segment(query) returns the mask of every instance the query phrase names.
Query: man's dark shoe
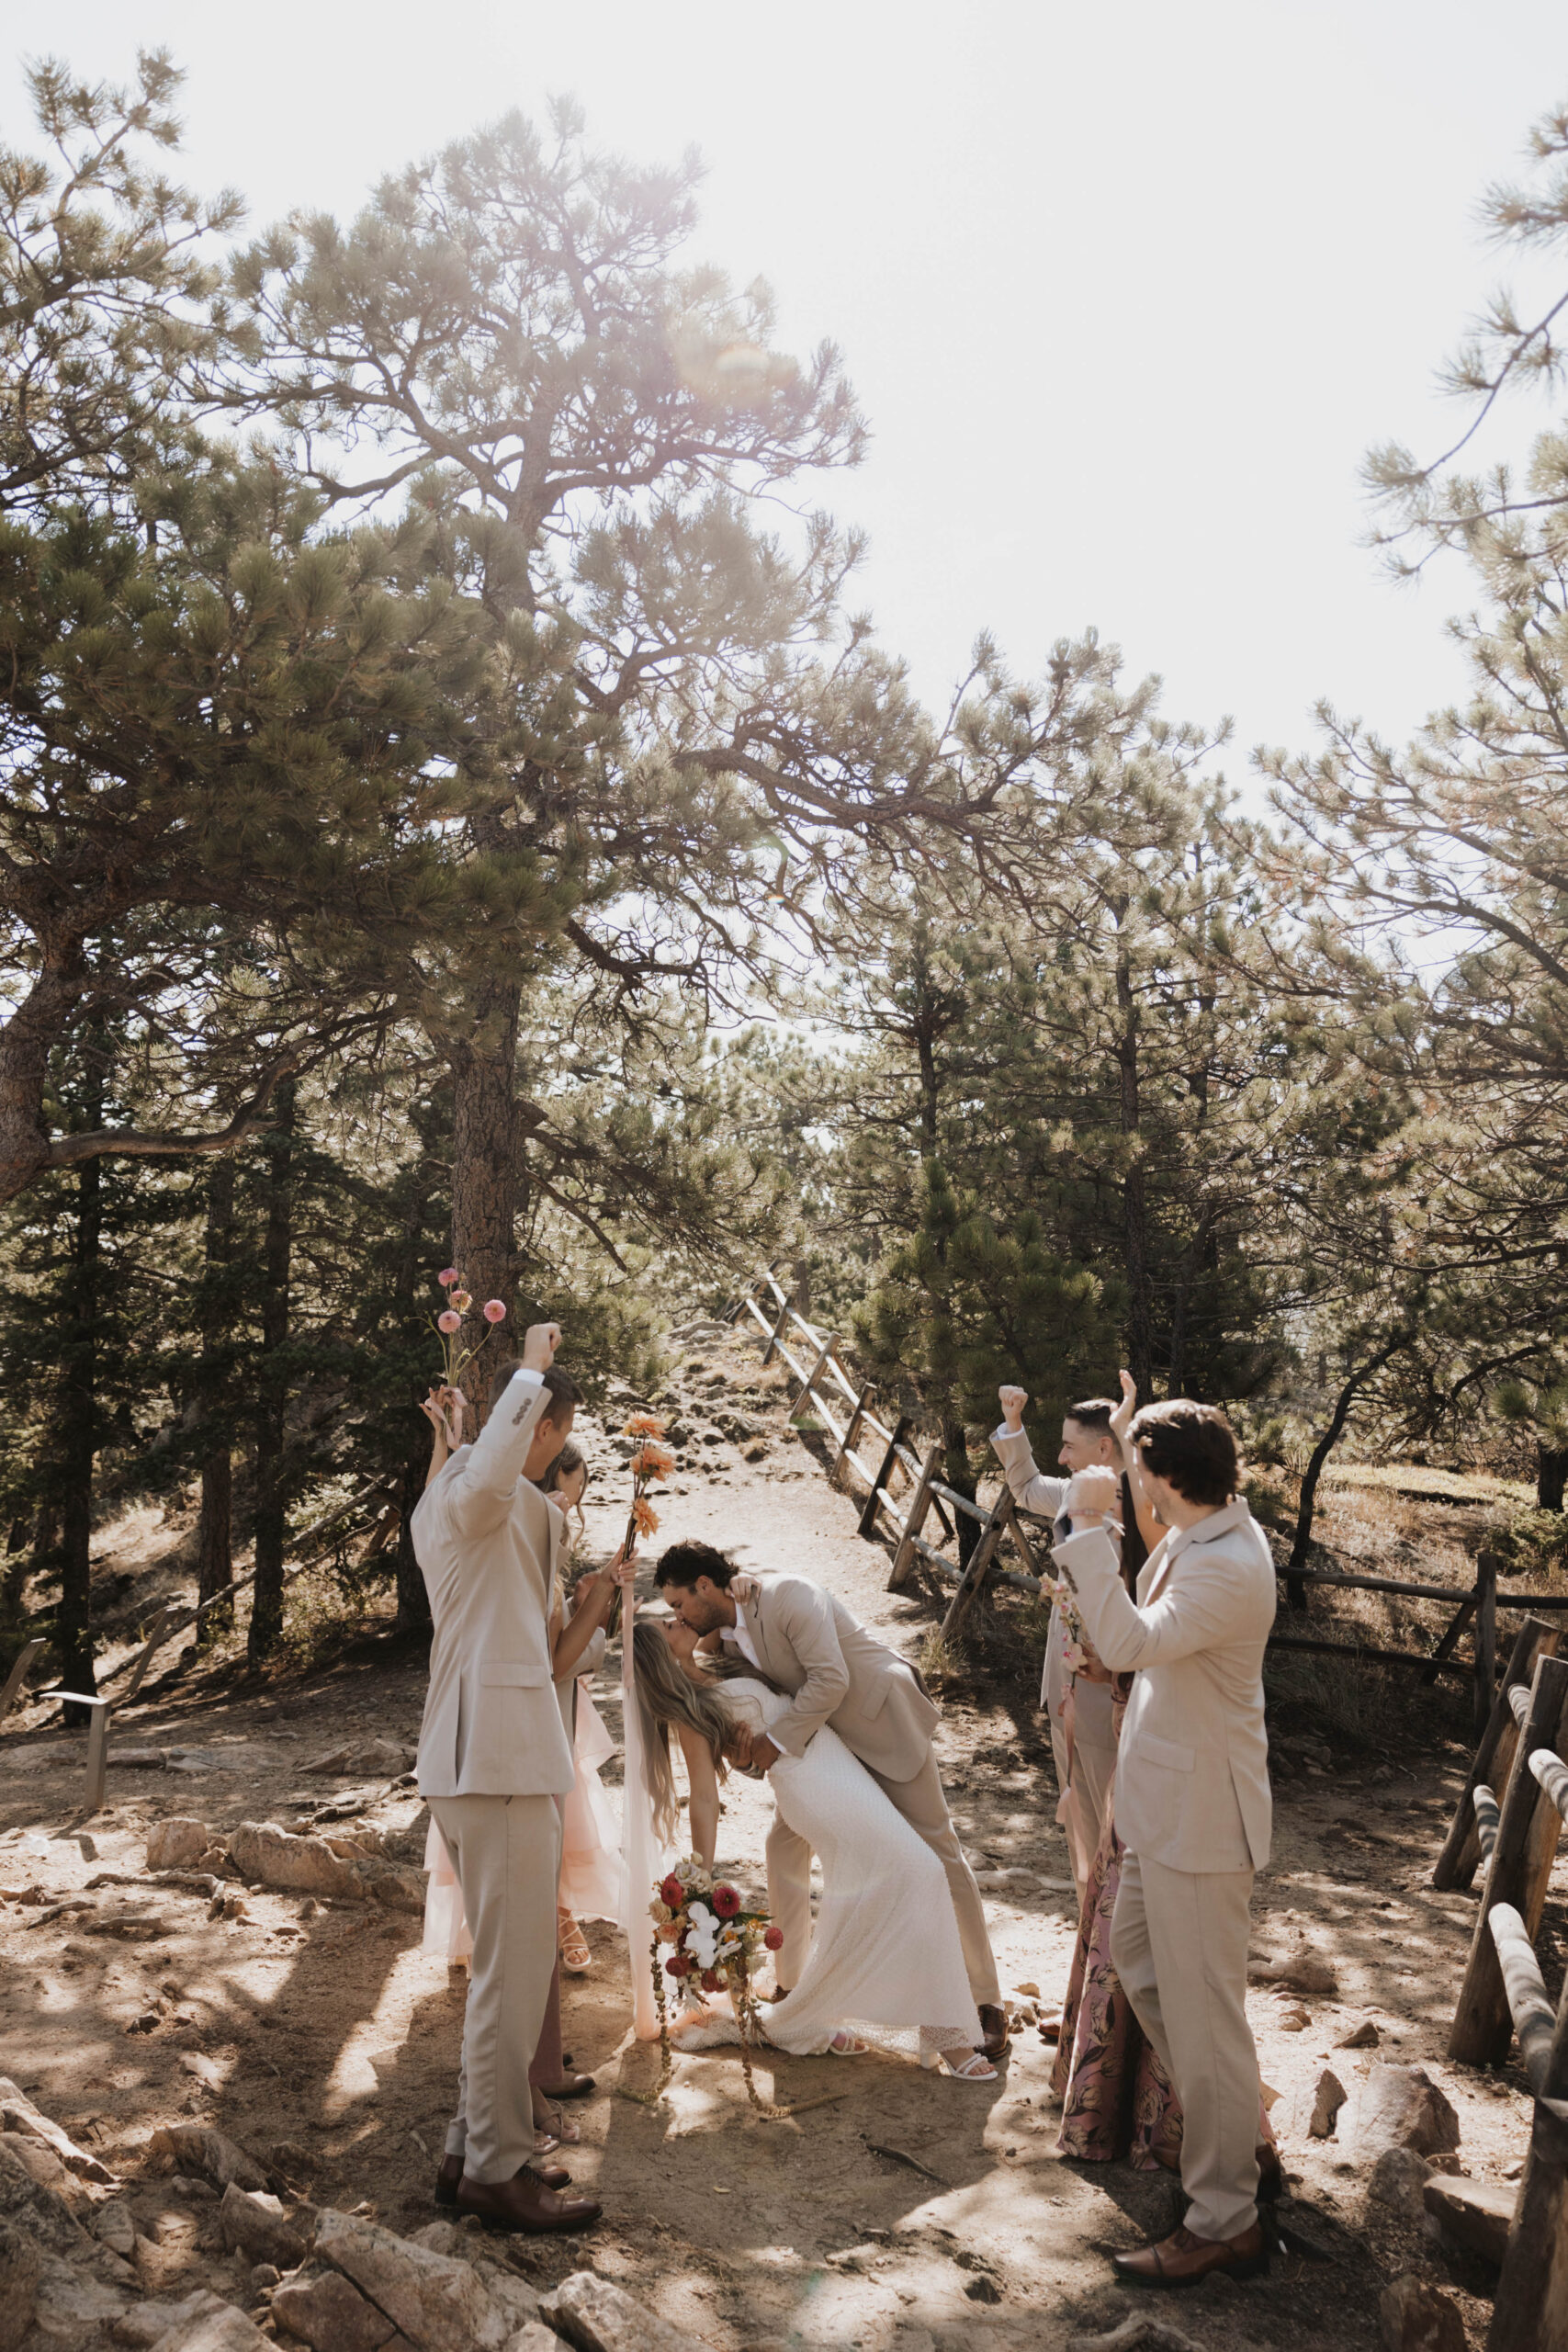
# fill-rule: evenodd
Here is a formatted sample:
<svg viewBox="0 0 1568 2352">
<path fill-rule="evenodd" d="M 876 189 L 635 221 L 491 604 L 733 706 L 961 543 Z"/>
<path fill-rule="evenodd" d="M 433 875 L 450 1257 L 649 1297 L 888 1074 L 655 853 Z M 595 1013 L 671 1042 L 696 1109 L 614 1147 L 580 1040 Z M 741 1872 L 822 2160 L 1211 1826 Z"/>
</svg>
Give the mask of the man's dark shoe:
<svg viewBox="0 0 1568 2352">
<path fill-rule="evenodd" d="M 980 2005 L 978 2014 L 984 2038 L 979 2048 L 987 2059 L 994 2061 L 1006 2054 L 1011 2046 L 1005 2010 L 997 2005 Z"/>
<path fill-rule="evenodd" d="M 1256 2222 L 1245 2233 L 1229 2241 L 1202 2240 L 1183 2226 L 1164 2241 L 1130 2254 L 1112 2256 L 1112 2267 L 1122 2281 L 1158 2289 L 1177 2289 L 1193 2286 L 1209 2277 L 1222 2273 L 1238 2280 L 1268 2274 L 1268 2250 L 1260 2224 Z"/>
<path fill-rule="evenodd" d="M 591 2097 L 596 2087 L 596 2079 L 592 2075 L 570 2073 L 565 2075 L 559 2084 L 538 2086 L 546 2098 L 557 2103 Z"/>
<path fill-rule="evenodd" d="M 434 2193 L 434 2201 L 439 2206 L 450 2209 L 457 2205 L 457 2188 L 463 2175 L 463 2158 L 448 2154 L 444 2157 L 438 2168 Z M 564 2166 L 539 2163 L 535 2168 L 547 2186 L 554 2190 L 570 2186 L 571 2176 Z"/>
<path fill-rule="evenodd" d="M 575 2232 L 592 2225 L 601 2217 L 601 2200 L 586 2195 L 564 2195 L 548 2188 L 534 2167 L 525 2165 L 511 2180 L 491 2184 L 475 2182 L 465 2174 L 458 2183 L 456 2202 L 457 2211 L 474 2215 L 491 2227 L 520 2233 L 535 2234 L 554 2232 Z"/>
</svg>

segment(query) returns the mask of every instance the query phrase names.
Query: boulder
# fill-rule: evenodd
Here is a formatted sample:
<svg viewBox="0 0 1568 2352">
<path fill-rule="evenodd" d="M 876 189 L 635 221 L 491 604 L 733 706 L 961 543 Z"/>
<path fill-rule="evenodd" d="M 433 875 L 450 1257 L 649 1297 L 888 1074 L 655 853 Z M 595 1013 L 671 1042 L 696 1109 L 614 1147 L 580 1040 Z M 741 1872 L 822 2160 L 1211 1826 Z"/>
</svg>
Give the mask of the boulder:
<svg viewBox="0 0 1568 2352">
<path fill-rule="evenodd" d="M 1431 2169 L 1427 2159 L 1409 2148 L 1386 2148 L 1374 2164 L 1369 2188 L 1369 2201 L 1383 2206 L 1409 2224 L 1418 2225 L 1424 2214 L 1424 2192 Z"/>
<path fill-rule="evenodd" d="M 265 2171 L 250 2154 L 212 2127 L 192 2124 L 176 2124 L 157 2129 L 148 2145 L 152 2155 L 170 2158 L 182 2172 L 195 2172 L 206 2177 L 219 2192 L 234 2183 L 245 2190 L 263 2190 L 266 2184 Z"/>
<path fill-rule="evenodd" d="M 1411 2273 L 1396 2278 L 1379 2298 L 1380 2339 L 1385 2352 L 1466 2352 L 1466 2335 L 1460 2310 L 1449 2296 Z"/>
<path fill-rule="evenodd" d="M 1374 2020 L 1368 2018 L 1342 2039 L 1337 2047 L 1347 2050 L 1378 2047 L 1381 2039 L 1380 2030 Z"/>
<path fill-rule="evenodd" d="M 410 2234 L 410 2243 L 444 2255 L 453 2254 L 458 2249 L 461 2233 L 452 2222 L 438 2220 Z"/>
<path fill-rule="evenodd" d="M 42 2265 L 38 2248 L 31 2238 L 14 2220 L 0 2220 L 0 2352 L 14 2352 L 33 2324 Z"/>
<path fill-rule="evenodd" d="M 612 2282 L 592 2272 L 574 2272 L 540 2302 L 540 2318 L 581 2352 L 693 2352 L 694 2339 L 685 2332 L 670 2325 Z"/>
<path fill-rule="evenodd" d="M 508 2327 L 514 2330 L 537 2320 L 540 2312 L 540 2295 L 513 2271 L 481 2258 L 475 2265 L 487 2290 L 502 2313 Z"/>
<path fill-rule="evenodd" d="M 528 2322 L 509 2339 L 503 2352 L 560 2352 L 561 2339 L 550 2329 L 538 2322 Z"/>
<path fill-rule="evenodd" d="M 1285 1959 L 1255 1962 L 1248 1967 L 1248 1981 L 1262 1984 L 1276 1984 L 1308 1996 L 1332 1997 L 1338 1990 L 1338 1981 L 1333 1966 L 1303 1944 Z"/>
<path fill-rule="evenodd" d="M 272 2341 L 240 2309 L 214 2299 L 208 2308 L 191 2312 L 179 2320 L 155 2342 L 153 2352 L 274 2352 Z"/>
<path fill-rule="evenodd" d="M 1376 2062 L 1362 2083 L 1356 2100 L 1353 2139 L 1356 2154 L 1371 2161 L 1390 2148 L 1405 2148 L 1427 2156 L 1457 2150 L 1461 2138 L 1458 2116 L 1451 2103 L 1420 2065 Z"/>
<path fill-rule="evenodd" d="M 11 2143 L 12 2135 L 0 2136 L 0 2217 L 15 2223 L 41 2247 L 58 2256 L 79 2256 L 91 2250 L 92 2242 L 62 2198 L 53 2189 L 38 2181 Z"/>
<path fill-rule="evenodd" d="M 245 2190 L 232 2178 L 226 2187 L 220 2210 L 220 2223 L 227 2248 L 243 2250 L 254 2263 L 264 2262 L 276 2265 L 279 2271 L 294 2268 L 303 2261 L 308 2251 L 311 2215 L 291 2218 L 275 2194 Z"/>
<path fill-rule="evenodd" d="M 427 2352 L 484 2352 L 484 2346 L 498 2349 L 513 2330 L 473 2265 L 432 2252 L 367 2221 L 325 2208 L 316 2218 L 315 2253 L 351 2281 L 406 2336 Z"/>
<path fill-rule="evenodd" d="M 152 1824 L 147 1835 L 146 1860 L 148 1870 L 180 1869 L 195 1866 L 214 1846 L 212 1835 L 203 1824 L 191 1817 L 173 1816 Z"/>
<path fill-rule="evenodd" d="M 199 2312 L 221 2307 L 221 2299 L 205 2288 L 179 2301 L 169 2302 L 148 2301 L 137 2303 L 113 2323 L 108 2332 L 114 2342 L 145 2352 L 186 2321 Z"/>
<path fill-rule="evenodd" d="M 39 2271 L 32 2333 L 28 2342 L 44 2352 L 78 2352 L 96 2342 L 105 2328 L 122 2317 L 133 2299 L 133 2291 L 105 2284 L 88 2269 L 39 2248 Z"/>
<path fill-rule="evenodd" d="M 1429 2177 L 1422 2190 L 1424 2208 L 1446 2240 L 1501 2267 L 1517 2199 L 1517 2188 L 1512 2185 L 1482 2182 L 1439 2175 Z"/>
<path fill-rule="evenodd" d="M 122 2200 L 113 2199 L 99 2207 L 93 2215 L 91 2226 L 96 2239 L 122 2257 L 129 2258 L 133 2253 L 137 2234 L 134 2220 L 130 2209 Z"/>
<path fill-rule="evenodd" d="M 331 2270 L 312 2277 L 283 2280 L 272 2292 L 271 2308 L 279 2328 L 320 2352 L 377 2352 L 397 2334 L 390 2321 L 338 2272 Z"/>
<path fill-rule="evenodd" d="M 0 2077 L 0 2128 L 6 2133 L 32 2139 L 49 2147 L 68 2168 L 82 2177 L 107 2184 L 113 2177 L 100 2161 L 75 2144 L 62 2128 L 47 2116 L 8 2078 Z"/>
<path fill-rule="evenodd" d="M 6 2133 L 5 2137 L 8 2154 L 25 2167 L 36 2182 L 57 2192 L 69 2203 L 75 2204 L 83 2194 L 75 2176 L 70 2172 L 52 2148 L 43 2142 L 15 2133 Z"/>
<path fill-rule="evenodd" d="M 309 1774 L 344 1774 L 352 1772 L 376 1772 L 400 1778 L 412 1759 L 412 1752 L 401 1745 L 375 1736 L 344 1743 L 302 1768 Z"/>
<path fill-rule="evenodd" d="M 364 1892 L 355 1861 L 337 1854 L 321 1838 L 295 1835 L 271 1823 L 243 1823 L 232 1833 L 227 1844 L 231 1859 L 246 1879 L 282 1889 L 321 1895 L 362 1899 Z"/>
</svg>

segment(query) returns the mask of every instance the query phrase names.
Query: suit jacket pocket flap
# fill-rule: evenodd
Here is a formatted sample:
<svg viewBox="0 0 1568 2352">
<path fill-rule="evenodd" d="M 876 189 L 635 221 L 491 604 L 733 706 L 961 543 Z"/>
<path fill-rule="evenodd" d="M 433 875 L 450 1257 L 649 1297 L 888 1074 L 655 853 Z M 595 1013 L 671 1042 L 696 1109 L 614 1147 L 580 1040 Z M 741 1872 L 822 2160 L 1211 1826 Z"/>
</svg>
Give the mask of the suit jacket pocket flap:
<svg viewBox="0 0 1568 2352">
<path fill-rule="evenodd" d="M 1169 1769 L 1190 1772 L 1195 1769 L 1195 1751 L 1192 1747 L 1171 1742 L 1151 1733 L 1144 1732 L 1138 1736 L 1137 1748 L 1146 1759 Z"/>
<path fill-rule="evenodd" d="M 525 1662 L 482 1662 L 479 1670 L 479 1681 L 482 1688 L 542 1687 L 549 1681 L 547 1667 Z"/>
</svg>

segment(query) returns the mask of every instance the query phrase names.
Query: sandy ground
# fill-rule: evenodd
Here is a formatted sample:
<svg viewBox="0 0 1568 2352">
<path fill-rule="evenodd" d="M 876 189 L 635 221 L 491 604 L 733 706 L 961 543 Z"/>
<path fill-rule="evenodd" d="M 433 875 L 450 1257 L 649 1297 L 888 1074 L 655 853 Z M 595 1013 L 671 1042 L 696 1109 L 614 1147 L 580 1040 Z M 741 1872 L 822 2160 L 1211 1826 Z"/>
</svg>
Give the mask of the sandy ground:
<svg viewBox="0 0 1568 2352">
<path fill-rule="evenodd" d="M 374 1822 L 417 1864 L 425 1815 L 412 1789 L 310 1774 L 307 1766 L 352 1734 L 413 1740 L 423 1696 L 423 1662 L 380 1638 L 362 1640 L 328 1669 L 262 1682 L 186 1673 L 116 1720 L 118 1744 L 169 1751 L 161 1769 L 110 1767 L 109 1810 L 81 1823 L 82 1735 L 59 1732 L 41 1706 L 13 1718 L 0 1748 L 0 1937 L 7 1971 L 0 2066 L 117 2171 L 150 2239 L 137 2256 L 150 2292 L 202 2278 L 243 2301 L 244 2263 L 222 2256 L 209 2200 L 159 2176 L 145 2145 L 157 2124 L 181 2118 L 214 2121 L 301 2190 L 412 2230 L 434 2216 L 428 2192 L 454 2086 L 465 1979 L 420 1951 L 418 1919 L 253 1891 L 240 1917 L 210 1919 L 205 1895 L 138 1879 L 150 1822 L 183 1813 L 224 1830 L 243 1820 Z M 758 2073 L 761 2088 L 808 2110 L 783 2123 L 752 2116 L 735 2052 L 683 2058 L 657 2111 L 616 2094 L 652 2084 L 658 2052 L 630 2041 L 625 1944 L 602 1922 L 590 1927 L 596 1969 L 567 1994 L 567 2047 L 597 2078 L 572 2170 L 604 2195 L 605 2222 L 584 2242 L 531 2241 L 520 2259 L 541 2283 L 589 2260 L 713 2347 L 831 2345 L 889 2352 L 976 2346 L 1053 2347 L 1147 2306 L 1113 2281 L 1105 2255 L 1173 2226 L 1180 2208 L 1168 2177 L 1060 2159 L 1045 2048 L 1025 2030 L 994 2086 L 966 2086 L 888 2058 L 784 2060 Z M 1442 2048 L 1473 1919 L 1473 1897 L 1435 1895 L 1424 1883 L 1463 1771 L 1460 1746 L 1400 1742 L 1346 1769 L 1298 1760 L 1278 1789 L 1276 1851 L 1254 1902 L 1258 1956 L 1280 1956 L 1304 1940 L 1336 1970 L 1335 1999 L 1253 1991 L 1249 2009 L 1284 2142 L 1291 2250 L 1266 2282 L 1209 2285 L 1165 2313 L 1203 2346 L 1358 2347 L 1376 2342 L 1376 2291 L 1396 2271 L 1416 2267 L 1458 2298 L 1475 2345 L 1484 2338 L 1488 2274 L 1368 2201 L 1366 2168 L 1290 2122 L 1296 2099 L 1330 2064 L 1348 2090 L 1376 2059 L 1421 2061 L 1460 2110 L 1462 2170 L 1499 2179 L 1523 2156 L 1529 2111 L 1517 2062 L 1495 2075 L 1449 2067 Z M 829 1487 L 810 1443 L 784 1431 L 783 1386 L 738 1342 L 705 1343 L 682 1380 L 682 1454 L 658 1540 L 700 1534 L 755 1567 L 789 1567 L 819 1578 L 896 1645 L 913 1652 L 934 1621 L 931 1599 L 887 1593 L 888 1547 L 859 1539 L 856 1505 Z M 1030 1645 L 1007 1620 L 983 1632 L 977 1672 L 948 1695 L 938 1746 L 956 1818 L 977 1866 L 1028 1869 L 1036 1882 L 988 1905 L 1004 1985 L 1060 1997 L 1075 1909 Z M 760 1893 L 767 1791 L 739 1782 L 727 1806 L 722 1857 Z M 608 1552 L 625 1510 L 613 1435 L 589 1428 L 599 1478 L 583 1556 Z M 707 1383 L 722 1416 L 741 1396 L 740 1444 L 709 1425 Z M 1339 2047 L 1368 2018 L 1380 2029 L 1378 2051 Z M 612 1729 L 619 1721 L 613 1673 L 598 1695 Z M 1562 1928 L 1562 1869 L 1548 1920 Z"/>
</svg>

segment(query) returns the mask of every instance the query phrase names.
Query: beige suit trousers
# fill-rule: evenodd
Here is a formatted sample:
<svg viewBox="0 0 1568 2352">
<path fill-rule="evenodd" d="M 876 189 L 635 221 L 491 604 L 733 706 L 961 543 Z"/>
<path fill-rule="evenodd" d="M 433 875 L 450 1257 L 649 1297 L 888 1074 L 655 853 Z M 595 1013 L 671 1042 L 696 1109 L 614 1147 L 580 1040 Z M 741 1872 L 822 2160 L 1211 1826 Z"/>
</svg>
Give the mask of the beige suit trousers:
<svg viewBox="0 0 1568 2352">
<path fill-rule="evenodd" d="M 1000 1990 L 979 1889 L 952 1823 L 934 1754 L 928 1750 L 924 1766 L 911 1780 L 895 1781 L 872 1773 L 890 1801 L 944 1865 L 970 1984 L 976 2007 L 1000 2005 Z M 770 1912 L 785 1939 L 776 1957 L 775 1973 L 779 1985 L 791 1988 L 799 1979 L 811 1939 L 809 1889 L 811 1851 L 808 1842 L 775 1816 L 766 1845 Z"/>
<path fill-rule="evenodd" d="M 466 2176 L 485 2184 L 510 2180 L 535 2154 L 535 2135 L 529 2071 L 546 2011 L 557 1954 L 556 1895 L 560 1859 L 560 1812 L 553 1795 L 433 1795 L 429 1806 L 452 1857 L 474 1946 L 464 2026 L 457 2113 L 448 2133 L 446 2153 L 463 2155 Z"/>
<path fill-rule="evenodd" d="M 1110 1791 L 1116 1767 L 1117 1747 L 1112 1716 L 1113 1692 L 1111 1684 L 1090 1681 L 1080 1676 L 1073 1683 L 1074 1723 L 1070 1767 L 1066 1733 L 1052 1715 L 1051 1730 L 1060 1784 L 1067 1803 L 1057 1814 L 1067 1830 L 1067 1840 L 1080 1903 L 1103 1830 Z"/>
<path fill-rule="evenodd" d="M 1125 1852 L 1110 1938 L 1112 1962 L 1131 2005 L 1171 2079 L 1184 2110 L 1181 2181 L 1191 2202 L 1184 2222 L 1197 2236 L 1211 2240 L 1234 2239 L 1257 2221 L 1259 2065 L 1245 2007 L 1252 1870 L 1197 1873 L 1177 1870 Z"/>
</svg>

